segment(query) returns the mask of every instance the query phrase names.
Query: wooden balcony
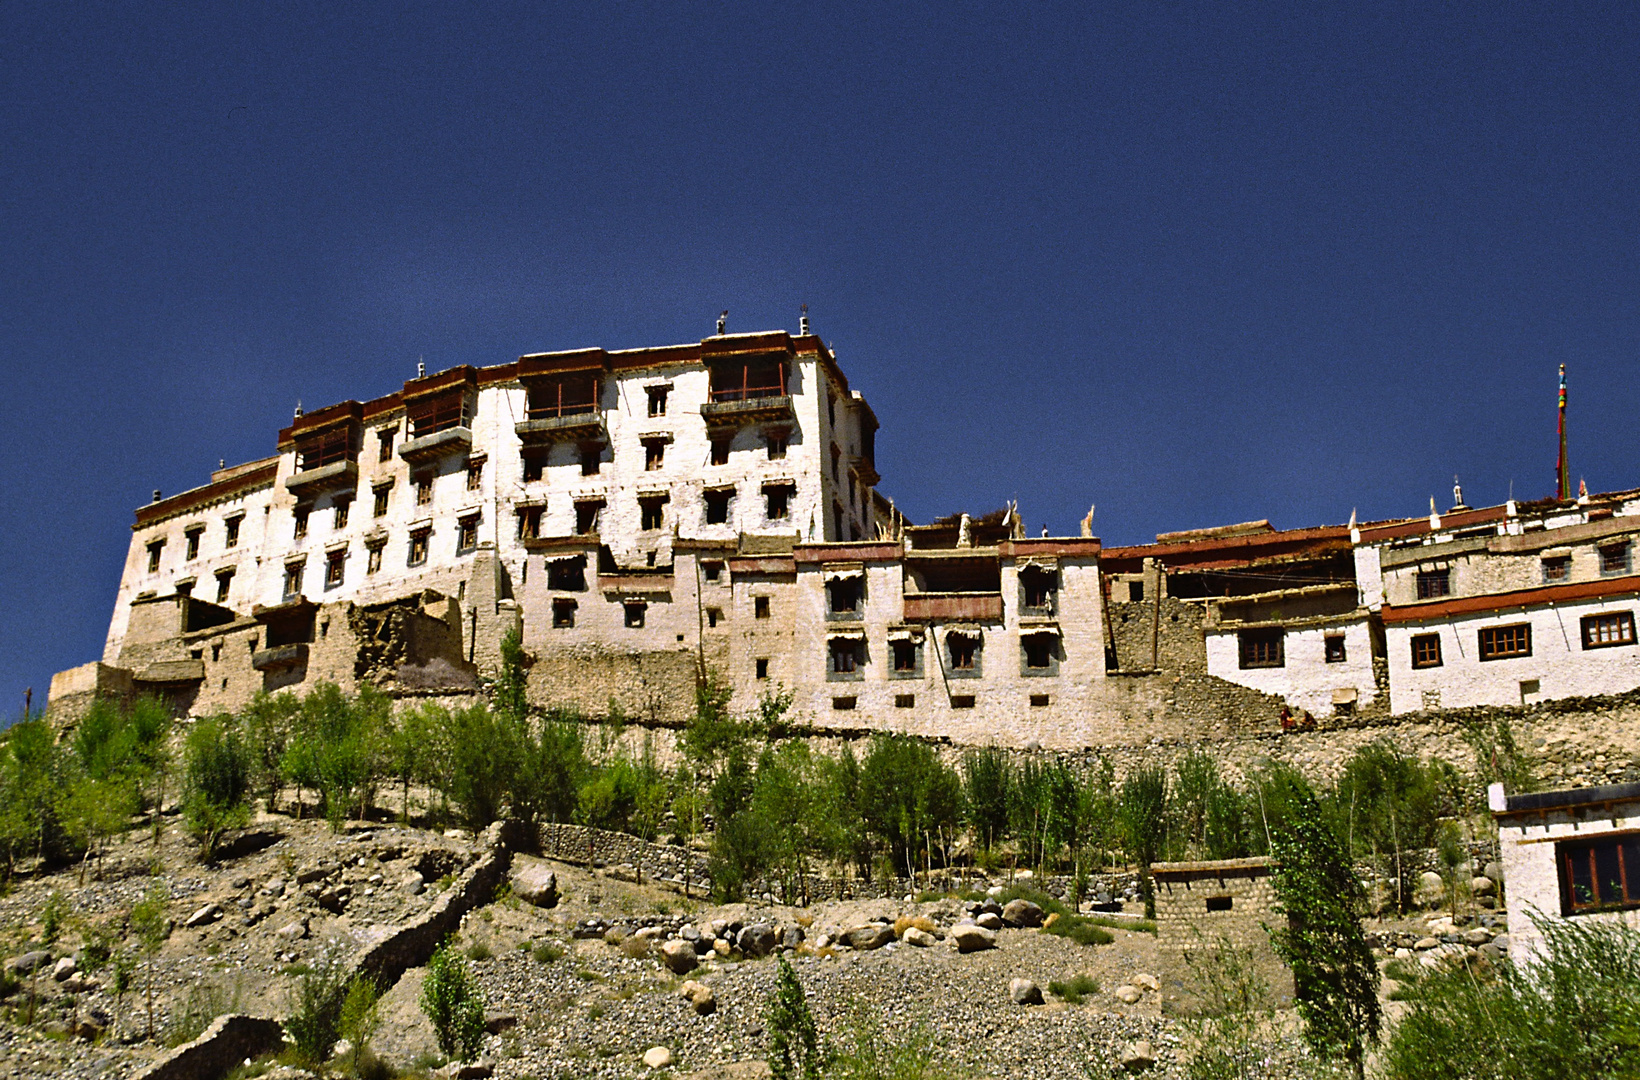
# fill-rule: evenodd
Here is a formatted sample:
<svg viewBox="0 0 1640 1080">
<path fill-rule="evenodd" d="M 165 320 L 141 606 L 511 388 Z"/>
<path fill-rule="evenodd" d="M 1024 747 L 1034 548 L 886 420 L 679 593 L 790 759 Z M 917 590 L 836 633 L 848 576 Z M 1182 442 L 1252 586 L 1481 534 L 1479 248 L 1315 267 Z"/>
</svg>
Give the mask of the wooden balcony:
<svg viewBox="0 0 1640 1080">
<path fill-rule="evenodd" d="M 358 480 L 358 464 L 351 460 L 339 460 L 319 467 L 296 472 L 285 480 L 286 488 L 300 498 L 310 498 L 333 491 L 351 491 L 356 489 Z"/>
<path fill-rule="evenodd" d="M 779 394 L 767 396 L 747 396 L 710 401 L 701 404 L 700 413 L 709 426 L 724 427 L 769 422 L 794 422 L 793 398 L 789 395 Z"/>
<path fill-rule="evenodd" d="M 964 621 L 979 622 L 1001 622 L 1003 614 L 1002 595 L 998 593 L 934 593 L 906 594 L 903 599 L 904 620 L 908 622 L 936 623 Z"/>
<path fill-rule="evenodd" d="M 413 464 L 424 463 L 452 455 L 469 453 L 472 446 L 472 432 L 469 426 L 455 426 L 407 441 L 400 446 L 398 453 L 401 458 Z"/>
<path fill-rule="evenodd" d="M 515 423 L 515 431 L 521 442 L 527 445 L 538 445 L 559 442 L 577 442 L 603 439 L 607 438 L 601 410 L 592 409 L 587 411 L 555 415 L 547 414 Z"/>
</svg>

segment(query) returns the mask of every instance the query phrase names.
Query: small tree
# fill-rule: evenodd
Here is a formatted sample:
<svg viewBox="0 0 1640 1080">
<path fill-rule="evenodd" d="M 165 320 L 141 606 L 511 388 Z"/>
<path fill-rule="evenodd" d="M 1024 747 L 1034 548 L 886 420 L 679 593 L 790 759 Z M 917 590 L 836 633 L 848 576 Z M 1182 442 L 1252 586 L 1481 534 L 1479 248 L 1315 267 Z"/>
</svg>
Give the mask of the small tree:
<svg viewBox="0 0 1640 1080">
<path fill-rule="evenodd" d="M 483 993 L 472 978 L 453 940 L 447 940 L 433 955 L 429 961 L 420 999 L 421 1008 L 433 1026 L 440 1050 L 448 1057 L 470 1060 L 477 1056 L 485 1037 Z"/>
<path fill-rule="evenodd" d="M 145 991 L 147 1007 L 147 1037 L 152 1039 L 154 1035 L 154 975 L 157 955 L 169 935 L 171 923 L 166 911 L 169 898 L 169 890 L 164 881 L 156 878 L 151 883 L 142 900 L 133 905 L 129 918 L 130 927 L 136 937 L 145 960 Z"/>
<path fill-rule="evenodd" d="M 355 1077 L 363 1077 L 363 1067 L 369 1056 L 369 1045 L 380 1023 L 379 997 L 375 984 L 366 977 L 355 977 L 349 984 L 339 1012 L 338 1030 L 342 1038 L 350 1043 L 351 1071 Z"/>
<path fill-rule="evenodd" d="M 1328 826 L 1313 795 L 1303 788 L 1295 791 L 1284 820 L 1272 836 L 1272 854 L 1278 866 L 1273 879 L 1280 912 L 1286 915 L 1287 926 L 1270 931 L 1276 953 L 1293 969 L 1296 1006 L 1305 1023 L 1305 1040 L 1321 1057 L 1346 1059 L 1359 1079 L 1364 1076 L 1365 1044 L 1377 1041 L 1380 1026 L 1379 973 L 1361 928 L 1360 917 L 1366 906 L 1365 892 L 1335 831 Z"/>
<path fill-rule="evenodd" d="M 183 810 L 191 832 L 201 845 L 202 856 L 207 862 L 213 858 L 216 844 L 228 829 L 242 827 L 249 819 L 249 797 L 252 783 L 251 758 L 239 734 L 225 717 L 198 721 L 187 738 L 185 754 Z"/>
<path fill-rule="evenodd" d="M 808 1007 L 804 992 L 795 972 L 784 957 L 779 957 L 775 985 L 767 1010 L 767 1024 L 769 1032 L 768 1061 L 772 1080 L 819 1080 L 824 1062 L 821 1051 L 817 1027 Z"/>
<path fill-rule="evenodd" d="M 328 1059 L 341 1034 L 343 1009 L 352 983 L 339 946 L 332 941 L 298 976 L 291 1011 L 284 1025 L 299 1063 L 315 1070 Z"/>
<path fill-rule="evenodd" d="M 1154 890 L 1149 865 L 1156 861 L 1166 842 L 1168 797 L 1166 769 L 1159 765 L 1154 767 L 1137 767 L 1128 774 L 1121 787 L 1119 809 L 1125 846 L 1139 864 L 1141 893 L 1147 918 L 1155 918 Z"/>
</svg>

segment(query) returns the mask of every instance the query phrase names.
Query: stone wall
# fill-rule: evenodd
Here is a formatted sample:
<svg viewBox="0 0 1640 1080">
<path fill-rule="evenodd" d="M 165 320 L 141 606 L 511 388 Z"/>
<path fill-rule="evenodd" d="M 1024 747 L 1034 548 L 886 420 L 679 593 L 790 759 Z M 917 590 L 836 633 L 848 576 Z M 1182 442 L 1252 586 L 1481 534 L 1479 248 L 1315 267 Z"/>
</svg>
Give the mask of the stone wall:
<svg viewBox="0 0 1640 1080">
<path fill-rule="evenodd" d="M 278 1050 L 283 1044 L 283 1027 L 276 1020 L 233 1014 L 218 1016 L 198 1038 L 177 1048 L 138 1074 L 134 1080 L 202 1080 L 223 1075 L 243 1062 Z"/>
<path fill-rule="evenodd" d="M 539 849 L 541 856 L 582 866 L 629 867 L 640 876 L 678 884 L 689 883 L 695 888 L 710 889 L 706 857 L 681 846 L 651 843 L 634 836 L 578 825 L 559 823 L 543 823 L 539 832 Z"/>
<path fill-rule="evenodd" d="M 1206 673 L 1207 665 L 1202 628 L 1203 604 L 1170 597 L 1162 597 L 1159 616 L 1153 599 L 1131 602 L 1113 596 L 1107 607 L 1112 636 L 1115 642 L 1117 670 L 1130 671 L 1160 670 L 1184 673 Z M 1112 585 L 1118 596 L 1125 590 L 1125 582 Z M 1154 589 L 1147 580 L 1146 596 L 1154 596 Z M 1153 636 L 1156 644 L 1156 657 L 1153 663 Z"/>
<path fill-rule="evenodd" d="M 1151 867 L 1154 883 L 1158 947 L 1163 961 L 1164 1001 L 1181 1003 L 1187 1008 L 1193 1004 L 1195 982 L 1186 958 L 1214 949 L 1223 938 L 1239 949 L 1249 950 L 1255 968 L 1269 984 L 1278 1007 L 1292 1004 L 1291 977 L 1274 953 L 1267 928 L 1278 924 L 1271 863 L 1267 857 L 1194 863 L 1157 863 Z"/>
</svg>

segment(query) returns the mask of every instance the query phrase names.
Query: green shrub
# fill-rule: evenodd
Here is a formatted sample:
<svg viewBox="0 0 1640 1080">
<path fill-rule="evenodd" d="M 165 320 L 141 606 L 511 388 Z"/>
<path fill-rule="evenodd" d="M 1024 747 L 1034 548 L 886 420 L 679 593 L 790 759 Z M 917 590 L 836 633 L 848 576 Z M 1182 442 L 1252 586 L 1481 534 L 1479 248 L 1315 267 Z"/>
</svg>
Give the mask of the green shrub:
<svg viewBox="0 0 1640 1080">
<path fill-rule="evenodd" d="M 554 942 L 538 942 L 530 950 L 531 957 L 540 963 L 550 963 L 559 959 L 565 954 L 565 950 Z"/>
<path fill-rule="evenodd" d="M 225 717 L 198 721 L 187 737 L 185 752 L 183 809 L 191 833 L 200 842 L 203 856 L 209 861 L 214 855 L 215 847 L 226 830 L 243 826 L 249 819 L 249 798 L 252 781 L 252 759 L 238 732 Z"/>
<path fill-rule="evenodd" d="M 350 993 L 356 993 L 355 986 L 364 980 L 348 976 L 348 968 L 339 949 L 328 946 L 311 964 L 293 970 L 297 981 L 291 1012 L 284 1024 L 296 1061 L 309 1069 L 316 1069 L 328 1060 L 336 1043 L 342 1036 L 343 1011 Z"/>
<path fill-rule="evenodd" d="M 818 1080 L 822 1075 L 823 1062 L 817 1027 L 808 1006 L 800 981 L 783 956 L 777 962 L 776 984 L 767 1011 L 767 1023 L 769 1031 L 768 1060 L 772 1080 Z"/>
<path fill-rule="evenodd" d="M 1080 945 L 1089 946 L 1111 944 L 1115 938 L 1105 929 L 1084 916 L 1062 916 L 1050 926 L 1044 927 L 1044 932 L 1069 939 Z"/>
<path fill-rule="evenodd" d="M 490 959 L 493 955 L 493 951 L 487 942 L 480 940 L 475 940 L 467 946 L 466 953 L 467 957 L 476 962 L 480 962 Z"/>
<path fill-rule="evenodd" d="M 484 1039 L 484 998 L 452 941 L 446 941 L 433 955 L 429 961 L 420 999 L 421 1008 L 433 1026 L 440 1050 L 448 1057 L 469 1061 L 478 1055 Z"/>
<path fill-rule="evenodd" d="M 1051 993 L 1063 999 L 1066 1003 L 1074 1005 L 1082 1004 L 1086 996 L 1097 993 L 1099 986 L 1097 980 L 1085 975 L 1079 975 L 1068 981 L 1050 981 L 1048 988 Z"/>
<path fill-rule="evenodd" d="M 957 1075 L 939 1062 L 935 1040 L 924 1025 L 918 1024 L 886 1031 L 872 1010 L 858 1004 L 849 1013 L 849 1027 L 844 1044 L 831 1058 L 830 1065 L 825 1074 L 829 1080 L 951 1080 Z"/>
</svg>

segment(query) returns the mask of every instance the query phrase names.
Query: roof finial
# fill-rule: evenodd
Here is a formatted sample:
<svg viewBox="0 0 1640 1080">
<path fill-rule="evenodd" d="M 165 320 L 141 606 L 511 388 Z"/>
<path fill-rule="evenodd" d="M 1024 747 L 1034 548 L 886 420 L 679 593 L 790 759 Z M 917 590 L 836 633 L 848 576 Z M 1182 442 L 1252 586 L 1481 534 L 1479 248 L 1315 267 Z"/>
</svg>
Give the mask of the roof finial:
<svg viewBox="0 0 1640 1080">
<path fill-rule="evenodd" d="M 303 415 L 304 411 L 300 399 L 299 399 L 295 407 L 294 413 L 294 417 L 300 419 Z"/>
<path fill-rule="evenodd" d="M 1470 508 L 1465 504 L 1461 487 L 1459 483 L 1458 477 L 1455 473 L 1453 492 L 1454 499 L 1453 512 L 1463 511 Z"/>
<path fill-rule="evenodd" d="M 727 318 L 729 313 L 726 308 L 720 314 L 717 320 L 716 327 L 716 334 L 720 336 L 724 335 L 726 331 Z"/>
<path fill-rule="evenodd" d="M 418 357 L 417 374 L 417 378 L 424 378 L 426 374 L 426 368 L 423 357 Z"/>
<path fill-rule="evenodd" d="M 810 332 L 810 322 L 808 314 L 808 305 L 805 303 L 801 305 L 800 326 L 800 336 L 809 336 Z"/>
<path fill-rule="evenodd" d="M 225 458 L 219 458 L 219 470 L 225 468 Z"/>
</svg>

